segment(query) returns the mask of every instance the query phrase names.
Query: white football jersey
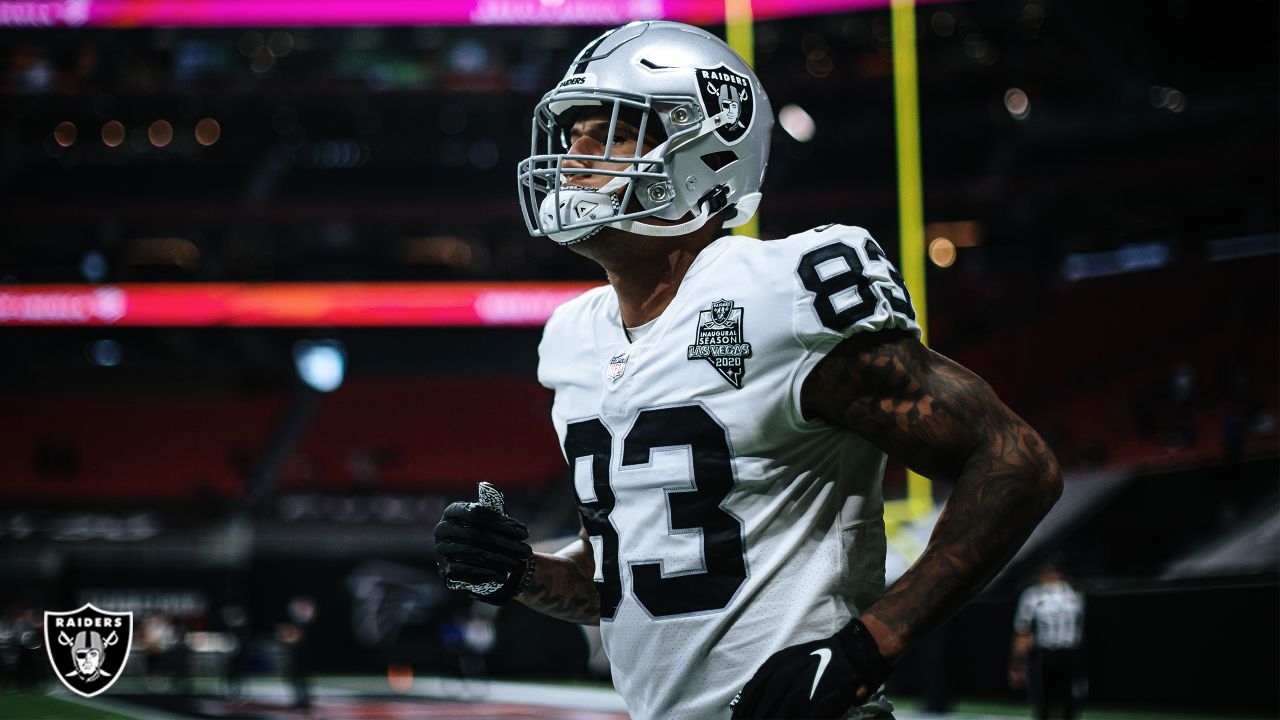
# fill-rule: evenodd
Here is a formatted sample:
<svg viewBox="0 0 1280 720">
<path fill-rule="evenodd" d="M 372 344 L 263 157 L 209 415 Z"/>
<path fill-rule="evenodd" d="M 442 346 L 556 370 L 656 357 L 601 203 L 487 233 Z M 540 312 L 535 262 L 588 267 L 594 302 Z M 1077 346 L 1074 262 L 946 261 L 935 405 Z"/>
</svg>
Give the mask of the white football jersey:
<svg viewBox="0 0 1280 720">
<path fill-rule="evenodd" d="M 878 245 L 861 228 L 833 225 L 770 242 L 737 236 L 720 237 L 698 254 L 670 304 L 643 336 L 629 343 L 612 287 L 594 289 L 558 308 L 547 324 L 540 348 L 539 381 L 554 392 L 553 421 L 573 476 L 581 517 L 594 551 L 602 635 L 617 687 L 635 719 L 729 718 L 729 702 L 767 657 L 783 647 L 831 636 L 883 592 L 885 550 L 881 482 L 886 457 L 866 440 L 828 423 L 803 419 L 799 406 L 801 385 L 813 366 L 842 339 L 855 333 L 898 328 L 920 333 L 906 288 Z"/>
<path fill-rule="evenodd" d="M 1033 642 L 1036 647 L 1053 650 L 1076 649 L 1082 646 L 1084 629 L 1084 596 L 1065 581 L 1033 585 L 1021 594 L 1013 625 L 1017 633 L 1034 633 Z"/>
</svg>

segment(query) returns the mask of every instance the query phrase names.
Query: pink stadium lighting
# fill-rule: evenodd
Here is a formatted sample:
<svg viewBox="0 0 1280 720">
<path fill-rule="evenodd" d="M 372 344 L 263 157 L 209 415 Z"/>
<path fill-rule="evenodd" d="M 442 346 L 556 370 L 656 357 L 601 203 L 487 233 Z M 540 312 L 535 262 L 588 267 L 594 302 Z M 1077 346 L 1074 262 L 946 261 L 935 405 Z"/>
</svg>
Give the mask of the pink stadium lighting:
<svg viewBox="0 0 1280 720">
<path fill-rule="evenodd" d="M 430 2 L 407 2 L 400 0 L 163 0 L 0 0 L 0 27 L 156 27 L 418 25 L 614 25 L 637 19 L 666 19 L 698 24 L 720 24 L 725 18 L 725 0 L 561 0 L 553 3 L 542 0 L 434 0 Z M 752 0 L 753 17 L 765 19 L 851 11 L 887 7 L 889 0 Z"/>
</svg>

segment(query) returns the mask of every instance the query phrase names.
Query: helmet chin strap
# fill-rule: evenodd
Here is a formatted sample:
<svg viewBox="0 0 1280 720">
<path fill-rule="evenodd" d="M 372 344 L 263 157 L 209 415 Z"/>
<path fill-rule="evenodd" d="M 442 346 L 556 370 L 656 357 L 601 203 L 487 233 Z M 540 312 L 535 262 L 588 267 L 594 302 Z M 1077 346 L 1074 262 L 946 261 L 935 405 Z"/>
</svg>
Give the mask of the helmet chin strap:
<svg viewBox="0 0 1280 720">
<path fill-rule="evenodd" d="M 578 243 L 592 236 L 605 227 L 610 227 L 634 234 L 655 237 L 670 237 L 692 232 L 704 226 L 713 214 L 705 202 L 699 205 L 697 215 L 688 221 L 670 225 L 658 225 L 645 223 L 640 219 L 624 220 L 593 226 L 548 233 L 557 243 L 567 246 Z M 614 207 L 613 212 L 617 213 L 618 191 L 631 181 L 626 178 L 617 178 L 601 188 L 593 191 L 582 190 L 568 191 L 572 194 L 567 203 L 571 206 L 584 200 L 602 205 L 604 200 L 611 200 Z"/>
<path fill-rule="evenodd" d="M 640 219 L 621 221 L 609 224 L 609 226 L 628 232 L 641 235 L 659 237 L 667 237 L 685 234 L 699 229 L 708 221 L 712 214 L 709 210 L 706 203 L 701 203 L 698 208 L 699 214 L 685 222 L 672 225 L 657 225 L 644 223 Z"/>
</svg>

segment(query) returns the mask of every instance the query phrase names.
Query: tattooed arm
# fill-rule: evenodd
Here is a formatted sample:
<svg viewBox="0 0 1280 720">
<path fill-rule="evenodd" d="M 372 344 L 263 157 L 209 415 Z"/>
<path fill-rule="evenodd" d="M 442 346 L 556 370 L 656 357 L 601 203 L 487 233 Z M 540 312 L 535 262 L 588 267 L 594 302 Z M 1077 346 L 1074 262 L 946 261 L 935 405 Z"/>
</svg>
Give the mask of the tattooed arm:
<svg viewBox="0 0 1280 720">
<path fill-rule="evenodd" d="M 891 662 L 954 614 L 1010 559 L 1062 492 L 1058 462 L 1038 434 L 999 400 L 987 384 L 968 370 L 925 347 L 910 334 L 895 331 L 856 335 L 842 342 L 812 370 L 802 387 L 801 406 L 806 418 L 820 417 L 858 433 L 904 465 L 931 479 L 956 483 L 920 559 L 860 617 L 875 638 L 883 656 Z"/>
<path fill-rule="evenodd" d="M 599 595 L 594 583 L 594 555 L 588 538 L 584 530 L 572 544 L 554 554 L 536 553 L 534 575 L 529 585 L 516 599 L 531 608 L 553 617 L 577 624 L 598 625 L 600 621 Z"/>
</svg>

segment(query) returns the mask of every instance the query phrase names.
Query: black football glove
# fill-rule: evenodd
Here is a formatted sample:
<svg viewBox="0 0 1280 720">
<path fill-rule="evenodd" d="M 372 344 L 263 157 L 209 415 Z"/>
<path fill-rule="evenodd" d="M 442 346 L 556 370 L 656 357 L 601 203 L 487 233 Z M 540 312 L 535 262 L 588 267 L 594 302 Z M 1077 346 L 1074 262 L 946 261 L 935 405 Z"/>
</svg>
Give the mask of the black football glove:
<svg viewBox="0 0 1280 720">
<path fill-rule="evenodd" d="M 879 688 L 891 670 L 865 626 L 855 618 L 850 624 L 831 637 L 781 649 L 767 659 L 730 705 L 733 718 L 842 718 L 852 708 L 866 701 L 866 697 L 859 700 L 856 693 L 866 687 L 868 696 Z"/>
<path fill-rule="evenodd" d="M 505 514 L 501 492 L 487 483 L 480 483 L 480 502 L 454 502 L 447 507 L 434 533 L 438 569 L 448 589 L 466 591 L 477 600 L 501 606 L 523 590 L 533 575 L 533 549 L 526 543 L 528 532 L 525 525 Z"/>
</svg>

